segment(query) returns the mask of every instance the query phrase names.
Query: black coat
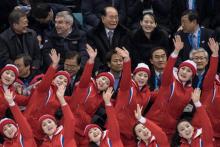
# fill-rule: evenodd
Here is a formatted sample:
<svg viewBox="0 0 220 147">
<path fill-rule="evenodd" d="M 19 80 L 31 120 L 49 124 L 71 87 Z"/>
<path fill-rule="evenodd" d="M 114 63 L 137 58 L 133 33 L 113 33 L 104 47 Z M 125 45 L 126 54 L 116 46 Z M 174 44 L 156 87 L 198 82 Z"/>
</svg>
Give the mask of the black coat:
<svg viewBox="0 0 220 147">
<path fill-rule="evenodd" d="M 89 44 L 93 46 L 92 47 L 97 49 L 98 53 L 97 57 L 96 58 L 96 69 L 98 69 L 105 64 L 106 60 L 105 58 L 108 51 L 115 49 L 115 47 L 124 47 L 128 48 L 127 43 L 128 45 L 128 40 L 130 35 L 128 30 L 124 27 L 120 25 L 118 25 L 114 31 L 112 42 L 111 46 L 110 47 L 109 41 L 107 37 L 105 29 L 103 24 L 101 22 L 99 25 L 88 33 L 87 38 Z"/>
<path fill-rule="evenodd" d="M 56 49 L 57 52 L 61 54 L 60 64 L 63 65 L 65 58 L 65 54 L 69 51 L 76 51 L 80 53 L 82 62 L 81 61 L 82 65 L 84 65 L 88 57 L 87 54 L 85 47 L 86 41 L 86 37 L 85 32 L 82 31 L 75 26 L 70 34 L 65 38 L 62 37 L 57 35 L 56 29 L 53 30 L 49 36 L 48 41 L 44 45 L 42 53 L 43 53 L 44 68 L 47 69 L 48 66 L 50 65 L 51 61 L 49 57 L 49 54 L 52 48 Z"/>
<path fill-rule="evenodd" d="M 135 32 L 132 37 L 131 42 L 130 53 L 132 60 L 132 68 L 136 67 L 138 63 L 145 63 L 149 65 L 150 65 L 150 60 L 149 62 L 150 57 L 151 49 L 158 46 L 161 46 L 167 49 L 168 53 L 170 52 L 169 41 L 168 35 L 162 30 L 156 27 L 152 33 L 151 38 L 149 39 L 146 37 L 142 28 L 141 28 Z"/>
<path fill-rule="evenodd" d="M 184 48 L 180 51 L 179 58 L 179 62 L 189 59 L 189 54 L 192 49 L 192 48 L 189 41 L 188 36 L 190 34 L 186 33 L 182 32 L 184 31 L 180 31 L 176 33 L 181 36 L 181 38 L 184 43 Z M 211 55 L 211 51 L 208 45 L 209 38 L 211 37 L 215 37 L 215 35 L 213 31 L 209 29 L 202 27 L 201 28 L 200 43 L 200 47 L 204 48 L 207 51 L 209 55 Z"/>
<path fill-rule="evenodd" d="M 31 56 L 33 61 L 33 65 L 35 68 L 39 68 L 40 67 L 41 59 L 40 51 L 38 41 L 36 35 L 36 34 L 33 30 L 29 29 L 28 29 L 27 33 L 22 34 L 22 43 L 19 38 L 14 31 L 10 28 L 9 28 L 0 34 L 0 67 L 3 67 L 5 64 L 9 63 L 13 63 L 17 55 L 23 53 L 27 54 Z"/>
<path fill-rule="evenodd" d="M 196 0 L 196 9 L 198 13 L 200 19 L 199 20 L 201 24 L 207 27 L 209 25 L 210 21 L 211 14 L 213 10 L 212 7 L 212 0 Z M 188 9 L 188 1 L 186 0 L 173 0 L 172 5 L 171 19 L 172 21 L 173 26 L 173 30 L 176 31 L 180 25 L 181 23 L 181 16 L 184 11 Z"/>
<path fill-rule="evenodd" d="M 148 81 L 148 86 L 149 84 L 150 91 L 153 91 L 157 89 L 158 91 L 161 84 L 161 79 L 162 75 L 159 77 L 157 76 L 154 70 L 151 70 L 151 75 Z"/>
</svg>

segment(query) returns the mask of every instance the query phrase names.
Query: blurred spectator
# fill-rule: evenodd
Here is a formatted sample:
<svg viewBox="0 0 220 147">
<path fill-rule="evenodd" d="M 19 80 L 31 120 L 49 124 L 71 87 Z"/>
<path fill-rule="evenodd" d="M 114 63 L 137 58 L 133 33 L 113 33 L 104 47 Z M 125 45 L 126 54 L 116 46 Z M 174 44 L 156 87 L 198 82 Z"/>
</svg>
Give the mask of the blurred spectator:
<svg viewBox="0 0 220 147">
<path fill-rule="evenodd" d="M 29 55 L 33 60 L 32 68 L 38 69 L 40 66 L 41 60 L 40 51 L 37 39 L 36 33 L 32 30 L 28 28 L 28 22 L 26 14 L 20 10 L 13 10 L 10 15 L 9 18 L 10 28 L 9 28 L 2 33 L 0 35 L 0 46 L 1 50 L 0 55 L 0 67 L 3 67 L 5 64 L 9 63 L 13 63 L 17 55 L 23 53 Z"/>
<path fill-rule="evenodd" d="M 199 21 L 197 13 L 193 11 L 189 10 L 188 10 L 184 12 L 181 18 L 181 20 L 182 30 L 181 30 L 176 33 L 180 35 L 182 40 L 184 43 L 184 47 L 180 52 L 179 60 L 183 61 L 189 58 L 189 54 L 192 49 L 200 48 L 201 47 L 205 49 L 208 53 L 210 56 L 211 52 L 208 46 L 208 44 L 209 38 L 214 37 L 214 33 L 212 30 L 201 27 L 200 26 L 198 22 Z"/>
<path fill-rule="evenodd" d="M 201 48 L 197 48 L 199 49 L 194 49 L 190 52 L 189 56 L 191 60 L 192 60 L 196 63 L 197 67 L 197 72 L 194 78 L 193 79 L 193 83 L 192 83 L 194 88 L 200 88 L 201 90 L 202 86 L 203 80 L 206 74 L 208 66 L 207 66 L 209 61 L 209 57 L 208 53 L 205 49 Z"/>
<path fill-rule="evenodd" d="M 151 54 L 150 56 L 151 49 L 157 46 L 159 46 L 163 47 L 168 50 L 168 53 L 170 53 L 169 40 L 168 35 L 165 31 L 158 27 L 155 17 L 152 13 L 149 12 L 144 14 L 143 15 L 140 22 L 141 28 L 134 32 L 131 42 L 131 49 L 130 53 L 132 60 L 132 68 L 136 67 L 138 63 L 145 63 L 148 65 L 150 65 L 150 61 L 149 61 Z"/>
<path fill-rule="evenodd" d="M 166 49 L 163 47 L 158 47 L 160 46 L 153 48 L 151 51 L 150 62 L 152 66 L 151 67 L 151 75 L 148 81 L 150 88 L 151 91 L 158 90 L 159 90 L 161 83 L 163 71 L 166 65 L 167 61 L 167 56 Z"/>
<path fill-rule="evenodd" d="M 173 31 L 176 31 L 181 24 L 180 23 L 181 17 L 183 12 L 187 10 L 197 11 L 198 13 L 199 18 L 198 19 L 201 25 L 203 25 L 206 27 L 208 27 L 210 22 L 211 15 L 213 12 L 212 6 L 213 4 L 212 0 L 172 0 L 172 9 L 171 16 L 173 28 Z"/>
<path fill-rule="evenodd" d="M 91 30 L 88 34 L 88 43 L 93 46 L 93 48 L 98 50 L 98 54 L 96 58 L 95 69 L 105 68 L 104 67 L 105 65 L 104 64 L 106 60 L 105 58 L 108 51 L 115 49 L 115 47 L 120 47 L 124 46 L 126 47 L 128 43 L 129 34 L 128 30 L 119 24 L 118 23 L 119 19 L 117 10 L 113 7 L 108 7 L 104 8 L 101 19 L 102 20 L 98 26 Z"/>
<path fill-rule="evenodd" d="M 78 28 L 72 15 L 72 14 L 66 11 L 62 11 L 62 12 L 57 13 L 55 20 L 55 28 L 49 35 L 49 37 L 48 42 L 45 43 L 43 49 L 44 69 L 46 69 L 50 65 L 51 61 L 49 57 L 49 53 L 52 48 L 56 49 L 57 52 L 61 54 L 61 57 L 60 64 L 63 65 L 65 58 L 65 56 L 66 52 L 71 51 L 78 51 L 80 54 L 82 60 L 81 64 L 84 65 L 87 59 L 87 53 L 85 49 L 86 40 L 86 36 L 85 33 Z"/>
<path fill-rule="evenodd" d="M 66 95 L 71 96 L 69 95 L 73 95 L 72 94 L 74 90 L 73 90 L 75 83 L 79 81 L 81 73 L 80 66 L 81 62 L 81 58 L 79 53 L 75 51 L 70 51 L 66 53 L 66 55 L 64 63 L 64 71 L 67 71 L 70 75 L 71 79 L 70 83 L 66 89 L 65 94 Z"/>
<path fill-rule="evenodd" d="M 21 54 L 19 55 L 15 58 L 14 63 L 17 67 L 19 71 L 19 79 L 23 82 L 24 88 L 27 88 L 34 77 L 38 74 L 39 74 L 39 70 L 35 70 L 31 68 L 32 62 L 32 60 L 30 56 L 25 54 Z"/>
<path fill-rule="evenodd" d="M 37 3 L 32 5 L 31 14 L 31 15 L 29 18 L 30 24 L 30 28 L 31 28 L 36 31 L 39 43 L 40 44 L 44 44 L 44 43 L 46 39 L 47 41 L 49 32 L 51 32 L 54 28 L 54 18 L 56 14 L 57 13 L 61 11 L 65 11 L 69 10 L 69 9 L 62 5 L 49 3 Z"/>
<path fill-rule="evenodd" d="M 101 21 L 101 17 L 103 14 L 102 12 L 105 7 L 109 6 L 109 7 L 111 6 L 116 8 L 119 14 L 119 20 L 122 24 L 125 20 L 125 5 L 124 0 L 103 0 L 105 1 L 97 0 L 82 0 L 81 5 L 84 22 L 84 23 L 86 30 L 90 30 L 94 27 L 98 26 L 98 25 Z"/>
</svg>

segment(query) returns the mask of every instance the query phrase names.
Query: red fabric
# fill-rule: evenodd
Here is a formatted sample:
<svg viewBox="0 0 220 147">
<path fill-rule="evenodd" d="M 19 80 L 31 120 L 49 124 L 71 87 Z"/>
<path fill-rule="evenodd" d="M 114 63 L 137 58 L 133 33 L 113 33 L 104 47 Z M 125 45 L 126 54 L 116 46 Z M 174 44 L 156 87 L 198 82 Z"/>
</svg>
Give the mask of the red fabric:
<svg viewBox="0 0 220 147">
<path fill-rule="evenodd" d="M 31 128 L 26 119 L 22 114 L 19 109 L 17 105 L 10 107 L 12 113 L 17 123 L 19 128 L 18 133 L 16 137 L 12 139 L 6 139 L 4 142 L 3 146 L 6 147 L 21 147 L 25 146 L 30 147 L 37 147 L 36 142 L 35 144 L 34 136 L 32 132 Z M 22 142 L 21 142 L 20 138 L 21 139 L 22 137 Z"/>
<path fill-rule="evenodd" d="M 86 143 L 84 141 L 85 139 L 83 135 L 84 135 L 84 129 L 86 126 L 86 125 L 90 124 L 92 116 L 93 116 L 99 106 L 103 101 L 102 95 L 98 90 L 95 83 L 91 78 L 91 76 L 94 64 L 91 64 L 87 62 L 84 69 L 82 76 L 81 76 L 79 84 L 76 87 L 73 93 L 72 97 L 69 102 L 68 102 L 71 108 L 72 112 L 74 112 L 76 119 L 76 140 L 78 141 L 77 144 L 82 144 Z"/>
<path fill-rule="evenodd" d="M 159 146 L 164 147 L 168 147 L 170 146 L 168 140 L 167 136 L 166 135 L 161 128 L 151 121 L 149 120 L 147 120 L 145 124 L 146 127 L 150 130 L 152 134 L 155 138 L 155 139 L 151 141 L 147 146 L 143 141 L 139 142 L 137 146 L 140 147 L 155 147 Z"/>
<path fill-rule="evenodd" d="M 213 131 L 212 126 L 207 113 L 206 112 L 205 108 L 202 106 L 198 108 L 197 108 L 196 112 L 192 121 L 192 125 L 195 127 L 193 128 L 202 128 L 202 133 L 199 135 L 193 138 L 190 144 L 186 141 L 183 141 L 182 145 L 181 143 L 181 147 L 213 147 Z M 200 146 L 200 141 L 202 141 L 203 146 Z M 198 129 L 196 130 L 198 133 Z"/>
<path fill-rule="evenodd" d="M 201 98 L 201 102 L 205 105 L 207 113 L 208 113 L 214 131 L 214 135 L 216 142 L 220 142 L 220 115 L 219 117 L 220 109 L 220 87 L 219 85 L 215 83 L 215 77 L 217 72 L 218 64 L 218 57 L 213 57 L 211 56 L 210 62 L 210 66 L 204 79 L 203 84 Z"/>
<path fill-rule="evenodd" d="M 130 61 L 128 62 L 124 62 L 122 75 L 122 79 L 121 79 L 119 91 L 116 100 L 116 104 L 115 106 L 117 118 L 119 122 L 121 137 L 122 141 L 125 146 L 135 146 L 136 144 L 135 137 L 134 139 L 133 132 L 133 127 L 136 123 L 136 119 L 134 115 L 134 109 L 135 111 L 138 103 L 141 106 L 146 107 L 149 101 L 150 97 L 150 91 L 148 87 L 147 86 L 140 90 L 136 83 L 131 79 L 131 65 Z"/>
<path fill-rule="evenodd" d="M 183 86 L 183 84 L 176 79 L 173 74 L 173 68 L 177 58 L 170 56 L 169 58 L 163 74 L 161 86 L 159 90 L 158 95 L 154 103 L 148 113 L 147 113 L 146 117 L 154 122 L 162 128 L 167 135 L 170 142 L 174 133 L 175 133 L 177 122 L 183 111 L 186 105 L 190 102 L 191 98 L 191 94 L 193 90 L 193 88 L 192 87 L 187 85 Z M 174 91 L 172 90 L 174 87 Z M 176 86 L 171 86 L 174 85 Z"/>
<path fill-rule="evenodd" d="M 64 119 L 64 127 L 61 131 L 57 131 L 57 135 L 56 133 L 52 138 L 53 139 L 46 138 L 40 147 L 54 147 L 58 146 L 71 147 L 77 147 L 74 137 L 75 127 L 75 119 L 68 105 L 64 105 L 66 106 L 62 106 L 62 108 Z"/>
</svg>

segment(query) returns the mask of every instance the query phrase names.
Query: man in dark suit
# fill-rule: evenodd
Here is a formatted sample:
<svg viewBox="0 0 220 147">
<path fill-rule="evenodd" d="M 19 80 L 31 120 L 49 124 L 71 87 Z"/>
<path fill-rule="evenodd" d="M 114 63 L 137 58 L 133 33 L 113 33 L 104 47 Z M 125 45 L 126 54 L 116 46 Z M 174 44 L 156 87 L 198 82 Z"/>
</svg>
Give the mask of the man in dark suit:
<svg viewBox="0 0 220 147">
<path fill-rule="evenodd" d="M 162 74 L 167 62 L 167 54 L 165 48 L 161 47 L 156 47 L 151 50 L 151 52 L 150 61 L 152 65 L 151 66 L 151 76 L 149 80 L 148 81 L 149 86 L 151 91 L 158 90 L 161 84 L 161 80 Z"/>
<path fill-rule="evenodd" d="M 174 31 L 176 31 L 179 26 L 180 26 L 180 22 L 182 14 L 184 11 L 189 10 L 197 11 L 199 16 L 199 20 L 203 26 L 208 27 L 208 26 L 210 22 L 211 15 L 213 12 L 213 0 L 172 0 L 171 17 L 172 22 Z"/>
<path fill-rule="evenodd" d="M 96 58 L 95 69 L 98 69 L 103 66 L 106 60 L 105 59 L 107 52 L 112 50 L 116 48 L 114 47 L 121 47 L 125 46 L 126 47 L 128 43 L 129 34 L 127 29 L 122 26 L 117 22 L 119 22 L 118 11 L 113 7 L 107 7 L 105 8 L 104 9 L 101 17 L 101 21 L 99 25 L 88 33 L 87 39 L 89 44 L 94 48 L 96 48 L 98 52 L 98 54 Z"/>
<path fill-rule="evenodd" d="M 181 36 L 181 38 L 184 43 L 184 48 L 181 50 L 180 55 L 180 62 L 189 58 L 189 54 L 192 49 L 200 48 L 201 47 L 205 49 L 208 53 L 210 56 L 211 52 L 208 45 L 209 38 L 213 38 L 214 37 L 214 33 L 212 30 L 204 28 L 205 27 L 200 27 L 198 20 L 198 16 L 196 12 L 189 10 L 188 10 L 184 12 L 181 18 L 181 20 L 182 30 L 178 31 L 177 34 Z"/>
</svg>

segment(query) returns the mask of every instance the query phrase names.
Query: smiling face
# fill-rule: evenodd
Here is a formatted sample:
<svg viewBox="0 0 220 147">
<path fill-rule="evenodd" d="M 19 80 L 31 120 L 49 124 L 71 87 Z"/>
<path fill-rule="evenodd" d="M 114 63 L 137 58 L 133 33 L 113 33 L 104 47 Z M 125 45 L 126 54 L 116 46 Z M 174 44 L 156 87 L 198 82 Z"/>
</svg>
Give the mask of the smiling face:
<svg viewBox="0 0 220 147">
<path fill-rule="evenodd" d="M 14 23 L 13 26 L 14 31 L 18 34 L 22 34 L 27 32 L 28 28 L 28 20 L 26 16 L 24 16 L 20 18 L 18 22 L 19 23 Z"/>
<path fill-rule="evenodd" d="M 101 142 L 100 141 L 102 136 L 102 132 L 99 128 L 95 127 L 93 128 L 91 128 L 88 133 L 89 140 L 95 143 Z"/>
<path fill-rule="evenodd" d="M 142 87 L 146 85 L 149 77 L 148 76 L 147 72 L 143 71 L 141 71 L 137 72 L 134 76 L 134 81 L 139 85 L 137 86 Z"/>
<path fill-rule="evenodd" d="M 110 81 L 107 77 L 103 76 L 101 76 L 97 78 L 96 81 L 97 87 L 99 91 L 103 91 L 107 89 L 110 85 Z"/>
<path fill-rule="evenodd" d="M 190 140 L 192 138 L 194 131 L 194 129 L 192 125 L 187 121 L 183 121 L 179 123 L 177 127 L 178 132 L 180 137 L 184 138 L 185 139 Z"/>
<path fill-rule="evenodd" d="M 54 120 L 47 118 L 48 119 L 44 119 L 42 122 L 41 126 L 43 131 L 46 135 L 50 136 L 54 134 L 57 128 L 57 125 Z"/>
<path fill-rule="evenodd" d="M 155 21 L 154 17 L 148 14 L 147 14 L 142 18 L 144 19 L 140 21 L 140 24 L 142 28 L 145 33 L 150 33 L 155 29 L 157 25 Z"/>
<path fill-rule="evenodd" d="M 196 64 L 198 70 L 200 71 L 205 70 L 205 68 L 208 64 L 208 58 L 205 53 L 206 52 L 201 52 L 203 51 L 199 52 L 195 52 L 192 56 L 192 59 Z"/>
<path fill-rule="evenodd" d="M 11 70 L 6 70 L 2 73 L 1 78 L 2 83 L 6 85 L 7 86 L 11 85 L 15 80 L 16 76 L 14 72 Z"/>
<path fill-rule="evenodd" d="M 55 77 L 53 81 L 54 84 L 58 87 L 62 85 L 67 86 L 68 82 L 68 79 L 63 75 L 59 75 Z"/>
<path fill-rule="evenodd" d="M 4 125 L 3 129 L 3 133 L 6 137 L 10 139 L 14 138 L 14 137 L 17 132 L 17 127 L 13 124 L 7 124 L 5 125 Z"/>
<path fill-rule="evenodd" d="M 137 137 L 142 140 L 148 140 L 152 135 L 150 130 L 143 125 L 143 124 L 140 123 L 136 125 L 134 130 Z"/>
<path fill-rule="evenodd" d="M 117 27 L 119 19 L 117 10 L 115 8 L 111 7 L 106 7 L 108 8 L 105 8 L 106 15 L 105 15 L 101 17 L 102 21 L 102 22 L 106 28 L 111 29 L 109 30 L 113 30 Z"/>
<path fill-rule="evenodd" d="M 179 69 L 178 73 L 178 77 L 180 81 L 185 82 L 186 82 L 192 79 L 193 73 L 191 69 L 192 68 L 190 68 L 186 66 L 183 66 Z"/>
</svg>

